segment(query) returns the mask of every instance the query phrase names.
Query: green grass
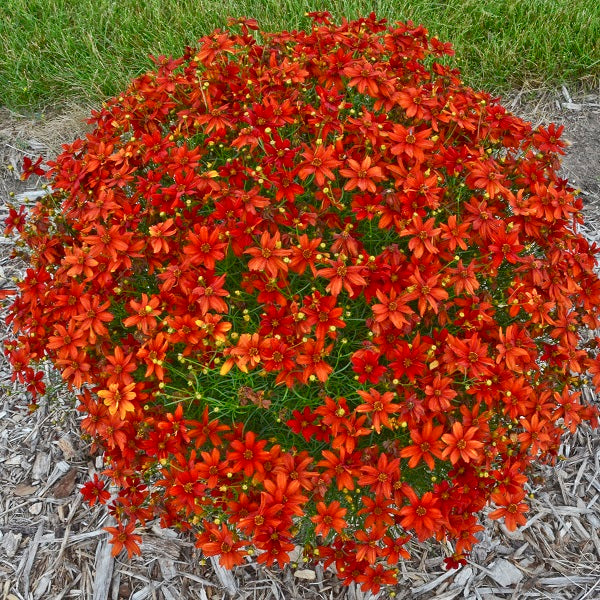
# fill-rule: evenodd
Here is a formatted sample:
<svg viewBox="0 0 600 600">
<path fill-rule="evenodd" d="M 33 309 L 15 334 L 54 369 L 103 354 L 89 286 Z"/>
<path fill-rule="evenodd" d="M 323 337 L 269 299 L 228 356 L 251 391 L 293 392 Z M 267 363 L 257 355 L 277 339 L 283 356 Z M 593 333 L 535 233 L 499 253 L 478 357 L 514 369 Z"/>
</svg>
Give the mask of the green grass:
<svg viewBox="0 0 600 600">
<path fill-rule="evenodd" d="M 371 10 L 391 21 L 410 19 L 425 26 L 444 41 L 452 41 L 457 51 L 459 65 L 468 84 L 495 92 L 503 92 L 529 83 L 535 86 L 554 86 L 565 83 L 596 85 L 600 79 L 600 10 L 597 0 L 389 0 L 334 0 L 310 3 L 305 0 L 2 0 L 0 8 L 0 104 L 18 110 L 36 110 L 70 100 L 94 103 L 119 92 L 131 78 L 149 68 L 148 54 L 180 55 L 185 45 L 193 45 L 198 38 L 218 27 L 224 27 L 228 16 L 256 17 L 265 30 L 295 29 L 306 26 L 305 10 L 328 9 L 338 18 L 343 15 L 351 18 L 366 14 Z"/>
</svg>

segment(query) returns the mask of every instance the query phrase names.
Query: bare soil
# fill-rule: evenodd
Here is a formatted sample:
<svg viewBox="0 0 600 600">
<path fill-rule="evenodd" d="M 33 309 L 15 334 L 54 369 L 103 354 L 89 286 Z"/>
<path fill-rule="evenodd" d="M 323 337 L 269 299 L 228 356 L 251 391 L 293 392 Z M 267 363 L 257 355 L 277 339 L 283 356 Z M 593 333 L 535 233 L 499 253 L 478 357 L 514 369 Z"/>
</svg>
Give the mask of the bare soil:
<svg viewBox="0 0 600 600">
<path fill-rule="evenodd" d="M 353 600 L 374 598 L 353 586 L 344 589 L 333 574 L 301 564 L 281 570 L 264 569 L 250 563 L 228 574 L 213 561 L 203 562 L 190 537 L 178 536 L 151 522 L 143 533 L 142 557 L 112 558 L 103 527 L 112 524 L 104 506 L 90 509 L 82 503 L 78 489 L 93 473 L 102 470 L 101 456 L 91 454 L 89 445 L 80 438 L 73 399 L 57 379 L 35 413 L 27 413 L 27 398 L 11 379 L 6 360 L 0 352 L 0 600 L 80 599 L 85 600 L 199 599 L 234 598 L 242 600 L 339 599 Z M 380 593 L 377 598 L 452 599 L 456 598 L 600 600 L 600 432 L 584 428 L 564 441 L 561 451 L 564 458 L 555 467 L 540 466 L 532 477 L 529 522 L 521 531 L 511 533 L 496 522 L 486 521 L 487 528 L 468 565 L 448 573 L 443 567 L 444 548 L 426 545 L 413 546 L 413 559 L 399 565 L 399 583 L 394 590 Z M 563 163 L 563 174 L 580 190 L 585 202 L 586 236 L 600 242 L 600 95 L 587 94 L 571 98 L 567 89 L 552 92 L 534 93 L 526 89 L 505 98 L 505 105 L 534 124 L 554 122 L 565 124 L 564 136 L 571 144 Z M 17 174 L 24 156 L 54 156 L 65 143 L 85 134 L 88 109 L 73 105 L 52 115 L 22 116 L 0 109 L 0 221 L 8 214 L 7 203 L 26 203 L 33 198 L 36 182 L 21 182 Z M 8 287 L 24 266 L 10 256 L 11 241 L 0 236 L 0 288 Z M 0 341 L 9 334 L 0 311 Z"/>
</svg>

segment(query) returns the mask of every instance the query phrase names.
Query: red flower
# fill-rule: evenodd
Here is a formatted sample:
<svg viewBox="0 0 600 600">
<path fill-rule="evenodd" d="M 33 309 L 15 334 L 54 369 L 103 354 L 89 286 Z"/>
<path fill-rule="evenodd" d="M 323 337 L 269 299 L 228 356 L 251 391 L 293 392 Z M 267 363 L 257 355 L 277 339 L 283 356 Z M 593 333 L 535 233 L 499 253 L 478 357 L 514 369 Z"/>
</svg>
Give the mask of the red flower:
<svg viewBox="0 0 600 600">
<path fill-rule="evenodd" d="M 501 170 L 495 160 L 491 159 L 469 163 L 466 165 L 470 172 L 466 179 L 466 183 L 475 189 L 477 188 L 484 189 L 492 200 L 498 193 L 509 193 L 505 185 L 507 182 Z"/>
<path fill-rule="evenodd" d="M 296 361 L 298 364 L 304 366 L 305 368 L 300 376 L 304 384 L 312 378 L 315 378 L 322 382 L 326 381 L 333 368 L 325 359 L 331 352 L 332 346 L 325 347 L 322 341 L 307 340 L 298 350 Z"/>
<path fill-rule="evenodd" d="M 200 314 L 203 316 L 211 310 L 221 313 L 227 313 L 229 309 L 227 304 L 223 298 L 229 297 L 229 293 L 223 286 L 227 275 L 215 276 L 207 275 L 198 277 L 198 286 L 193 288 L 191 292 L 191 298 L 197 303 L 200 308 Z"/>
<path fill-rule="evenodd" d="M 211 229 L 203 225 L 195 225 L 192 231 L 188 231 L 186 237 L 189 243 L 183 247 L 183 251 L 192 265 L 201 265 L 210 270 L 214 270 L 216 262 L 222 260 L 225 256 L 224 249 L 228 246 L 228 242 L 223 240 L 223 235 L 219 228 Z"/>
<path fill-rule="evenodd" d="M 358 187 L 361 191 L 376 192 L 377 188 L 376 183 L 384 179 L 385 177 L 382 170 L 379 166 L 371 166 L 372 160 L 370 156 L 366 156 L 361 163 L 352 159 L 348 159 L 348 168 L 339 169 L 340 174 L 345 177 L 349 178 L 349 181 L 345 184 L 344 189 L 349 191 Z"/>
<path fill-rule="evenodd" d="M 269 452 L 264 449 L 267 443 L 266 440 L 256 440 L 256 436 L 254 432 L 249 431 L 245 435 L 243 440 L 239 439 L 235 439 L 230 443 L 231 451 L 227 452 L 227 459 L 231 466 L 232 473 L 243 471 L 246 477 L 251 477 L 256 473 L 264 473 L 264 463 L 270 456 Z"/>
<path fill-rule="evenodd" d="M 461 340 L 451 335 L 448 336 L 448 345 L 447 356 L 449 360 L 449 364 L 472 377 L 484 377 L 490 375 L 490 368 L 493 364 L 492 359 L 487 356 L 487 344 L 484 344 L 480 341 L 478 333 L 474 333 L 471 337 L 465 340 Z"/>
<path fill-rule="evenodd" d="M 396 328 L 400 329 L 409 322 L 404 316 L 414 314 L 414 312 L 407 303 L 416 297 L 416 293 L 412 292 L 403 294 L 399 296 L 393 288 L 388 295 L 376 289 L 376 296 L 380 302 L 371 306 L 376 322 L 384 323 L 389 320 Z"/>
<path fill-rule="evenodd" d="M 368 530 L 360 530 L 356 532 L 356 561 L 366 561 L 371 565 L 375 563 L 378 557 L 380 551 L 380 547 L 378 543 L 381 540 L 383 529 L 375 527 Z"/>
<path fill-rule="evenodd" d="M 434 143 L 430 138 L 433 129 L 424 129 L 417 131 L 412 127 L 406 128 L 402 125 L 398 124 L 393 124 L 393 131 L 387 134 L 388 136 L 395 144 L 391 146 L 391 152 L 395 155 L 399 155 L 404 154 L 410 158 L 414 158 L 417 164 L 425 161 L 425 151 L 434 147 Z"/>
<path fill-rule="evenodd" d="M 23 158 L 22 171 L 21 179 L 24 181 L 28 179 L 31 175 L 35 174 L 41 176 L 42 176 L 47 172 L 39 166 L 43 161 L 43 157 L 38 157 L 34 163 L 28 156 Z"/>
<path fill-rule="evenodd" d="M 123 350 L 120 346 L 115 346 L 113 355 L 107 355 L 106 359 L 108 363 L 105 368 L 109 376 L 107 384 L 115 383 L 124 386 L 134 382 L 133 377 L 130 375 L 136 370 L 137 366 L 133 354 L 125 354 Z"/>
<path fill-rule="evenodd" d="M 280 272 L 283 273 L 287 272 L 288 266 L 284 259 L 285 259 L 291 254 L 291 250 L 282 248 L 282 245 L 279 232 L 276 232 L 274 236 L 270 236 L 268 232 L 264 232 L 261 237 L 260 242 L 260 247 L 252 247 L 244 250 L 244 254 L 250 254 L 252 257 L 248 263 L 248 268 L 252 271 L 266 272 L 272 277 L 276 278 Z"/>
<path fill-rule="evenodd" d="M 325 261 L 332 266 L 324 268 L 318 270 L 317 275 L 329 280 L 326 291 L 337 297 L 344 288 L 351 297 L 356 293 L 355 287 L 358 288 L 366 285 L 367 283 L 363 276 L 363 267 L 358 265 L 346 265 L 346 255 L 341 254 L 339 259 L 335 261 L 329 259 Z"/>
<path fill-rule="evenodd" d="M 135 326 L 146 335 L 156 327 L 157 321 L 156 317 L 161 314 L 162 310 L 158 309 L 160 302 L 160 298 L 156 296 L 149 298 L 144 292 L 139 302 L 134 300 L 130 301 L 129 305 L 131 309 L 135 314 L 126 318 L 123 322 L 124 326 L 129 327 Z"/>
<path fill-rule="evenodd" d="M 94 478 L 83 485 L 81 489 L 81 493 L 90 506 L 94 506 L 97 502 L 101 504 L 105 504 L 110 499 L 111 495 L 106 488 L 106 482 L 99 479 L 97 474 L 94 474 Z"/>
<path fill-rule="evenodd" d="M 456 464 L 459 459 L 467 463 L 471 461 L 479 462 L 481 459 L 481 454 L 480 450 L 485 444 L 479 440 L 473 438 L 479 434 L 479 429 L 476 427 L 471 427 L 464 429 L 461 423 L 457 422 L 452 425 L 452 433 L 447 433 L 441 436 L 442 440 L 446 445 L 442 453 L 443 458 L 449 457 L 452 464 Z"/>
<path fill-rule="evenodd" d="M 410 554 L 404 547 L 411 537 L 407 535 L 398 537 L 384 536 L 382 539 L 384 546 L 380 553 L 382 557 L 387 557 L 387 563 L 390 565 L 395 565 L 399 563 L 400 558 L 410 559 Z"/>
<path fill-rule="evenodd" d="M 400 459 L 396 458 L 390 461 L 385 453 L 380 453 L 376 466 L 365 465 L 361 467 L 361 474 L 358 484 L 370 486 L 376 496 L 391 497 L 392 488 L 396 482 L 400 480 Z"/>
<path fill-rule="evenodd" d="M 305 145 L 305 150 L 301 155 L 306 159 L 298 166 L 298 175 L 304 181 L 309 175 L 313 175 L 318 186 L 324 187 L 326 177 L 331 180 L 335 179 L 335 175 L 332 170 L 343 163 L 335 157 L 336 151 L 334 146 L 325 146 L 321 144 L 314 149 Z"/>
<path fill-rule="evenodd" d="M 87 296 L 82 296 L 79 300 L 82 311 L 73 317 L 78 323 L 80 328 L 84 331 L 88 331 L 88 339 L 91 344 L 95 344 L 98 336 L 104 336 L 108 334 L 108 330 L 104 324 L 113 320 L 114 316 L 106 309 L 110 307 L 110 301 L 100 303 L 100 299 L 97 295 L 91 298 Z"/>
<path fill-rule="evenodd" d="M 205 521 L 203 523 L 204 531 L 196 536 L 196 546 L 200 548 L 205 556 L 219 556 L 219 563 L 227 569 L 231 569 L 235 566 L 243 563 L 246 552 L 241 550 L 248 543 L 236 539 L 234 535 L 224 523 L 219 526 L 209 522 Z"/>
<path fill-rule="evenodd" d="M 398 513 L 402 516 L 400 523 L 405 529 L 414 529 L 417 534 L 419 541 L 423 541 L 441 529 L 442 523 L 442 512 L 437 508 L 438 500 L 431 492 L 427 492 L 419 499 L 411 489 L 407 489 L 405 492 L 410 502 L 410 504 L 401 508 Z"/>
<path fill-rule="evenodd" d="M 442 459 L 442 445 L 440 441 L 441 434 L 444 429 L 443 425 L 433 427 L 432 421 L 428 420 L 420 431 L 412 430 L 410 433 L 413 444 L 401 450 L 400 456 L 404 458 L 410 458 L 408 466 L 414 469 L 421 459 L 426 463 L 429 468 L 433 470 L 435 465 L 434 458 Z"/>
<path fill-rule="evenodd" d="M 382 564 L 377 564 L 375 565 L 368 565 L 365 569 L 363 573 L 359 574 L 356 579 L 357 583 L 361 583 L 361 590 L 365 592 L 369 591 L 377 596 L 382 586 L 397 584 L 397 575 L 395 571 L 391 569 L 386 569 Z"/>
<path fill-rule="evenodd" d="M 539 150 L 543 152 L 555 152 L 563 155 L 565 154 L 564 149 L 567 145 L 567 143 L 560 140 L 560 138 L 564 130 L 564 125 L 557 126 L 552 122 L 546 129 L 540 125 L 535 132 L 533 136 L 533 140 Z"/>
<path fill-rule="evenodd" d="M 347 523 L 343 517 L 347 513 L 347 509 L 340 506 L 339 502 L 334 501 L 327 505 L 323 502 L 319 502 L 316 507 L 318 515 L 311 517 L 311 521 L 316 524 L 315 533 L 324 537 L 326 537 L 331 529 L 333 529 L 340 534 L 347 525 Z"/>
<path fill-rule="evenodd" d="M 435 254 L 439 252 L 435 242 L 442 230 L 439 226 L 434 228 L 435 219 L 431 218 L 424 223 L 419 215 L 415 214 L 412 219 L 412 223 L 408 225 L 400 234 L 402 236 L 411 236 L 407 246 L 411 249 L 415 258 L 420 258 L 426 253 Z"/>
<path fill-rule="evenodd" d="M 344 447 L 340 447 L 337 454 L 324 449 L 322 452 L 323 460 L 319 461 L 316 465 L 324 468 L 323 474 L 336 482 L 338 491 L 344 489 L 351 490 L 355 488 L 354 476 L 356 471 L 356 466 L 354 462 L 356 458 L 355 453 L 348 453 Z"/>
<path fill-rule="evenodd" d="M 427 280 L 423 279 L 419 271 L 415 270 L 408 280 L 412 284 L 409 289 L 414 293 L 418 295 L 418 303 L 419 313 L 422 317 L 428 308 L 431 308 L 435 314 L 438 314 L 438 302 L 448 299 L 448 292 L 440 286 L 438 286 L 439 276 L 435 275 L 427 278 Z"/>
<path fill-rule="evenodd" d="M 378 81 L 384 74 L 363 58 L 347 66 L 343 69 L 343 73 L 350 78 L 348 85 L 350 88 L 356 86 L 360 93 L 367 93 L 373 96 L 377 96 L 379 92 Z"/>
<path fill-rule="evenodd" d="M 370 417 L 374 428 L 379 434 L 382 426 L 391 428 L 389 417 L 400 408 L 400 405 L 392 402 L 395 396 L 393 392 L 386 392 L 382 394 L 372 387 L 368 392 L 361 390 L 356 391 L 366 403 L 357 406 L 356 411 L 360 413 L 362 412 L 367 413 Z"/>
<path fill-rule="evenodd" d="M 446 377 L 442 377 L 440 373 L 436 373 L 435 377 L 429 384 L 425 386 L 425 393 L 428 399 L 427 404 L 430 410 L 437 412 L 445 412 L 450 408 L 452 400 L 457 396 L 457 392 L 450 387 L 453 381 L 452 379 Z"/>
<path fill-rule="evenodd" d="M 116 383 L 112 383 L 107 385 L 108 389 L 100 390 L 97 393 L 109 410 L 110 415 L 118 413 L 120 418 L 124 419 L 127 413 L 135 410 L 135 405 L 132 401 L 136 398 L 135 383 L 131 383 L 124 386 L 120 386 Z"/>
<path fill-rule="evenodd" d="M 119 523 L 117 527 L 106 527 L 103 529 L 113 536 L 110 542 L 113 546 L 111 552 L 112 556 L 117 556 L 125 548 L 130 559 L 135 554 L 141 554 L 141 550 L 139 544 L 142 540 L 141 536 L 133 533 L 135 529 L 135 523 L 129 523 L 126 525 Z"/>
<path fill-rule="evenodd" d="M 211 488 L 216 488 L 219 482 L 226 477 L 227 472 L 229 468 L 229 462 L 221 460 L 220 452 L 217 448 L 213 448 L 210 453 L 208 452 L 200 452 L 203 460 L 197 464 L 196 473 L 199 478 L 206 480 L 206 485 Z"/>
<path fill-rule="evenodd" d="M 59 356 L 67 358 L 76 359 L 80 349 L 88 344 L 83 330 L 78 329 L 74 321 L 70 321 L 68 325 L 68 330 L 58 322 L 55 326 L 55 335 L 49 337 L 47 346 L 49 349 L 56 350 Z"/>
<path fill-rule="evenodd" d="M 256 367 L 261 361 L 261 351 L 265 343 L 258 334 L 243 334 L 240 337 L 236 346 L 226 349 L 225 356 L 229 357 L 223 364 L 220 371 L 221 376 L 227 374 L 234 364 L 243 372 L 248 373 L 248 366 L 252 369 Z"/>
<path fill-rule="evenodd" d="M 289 268 L 302 276 L 307 266 L 309 267 L 314 277 L 317 277 L 317 270 L 315 266 L 319 256 L 318 248 L 322 241 L 320 237 L 312 239 L 308 238 L 307 234 L 303 234 L 298 237 L 298 246 L 292 247 L 291 250 Z"/>
<path fill-rule="evenodd" d="M 343 320 L 339 318 L 343 313 L 343 308 L 338 306 L 336 298 L 332 296 L 321 296 L 319 292 L 315 292 L 310 296 L 305 297 L 304 304 L 302 311 L 305 316 L 305 323 L 308 325 L 315 325 L 315 332 L 318 339 L 322 339 L 326 337 L 335 338 L 337 335 L 337 329 L 345 328 L 346 324 Z"/>
<path fill-rule="evenodd" d="M 353 371 L 358 374 L 358 381 L 362 384 L 366 383 L 367 381 L 372 384 L 377 384 L 380 380 L 387 370 L 385 366 L 378 364 L 379 356 L 376 352 L 369 350 L 358 350 L 352 355 L 351 359 Z"/>
<path fill-rule="evenodd" d="M 506 526 L 509 531 L 514 531 L 520 525 L 525 525 L 527 520 L 524 515 L 529 509 L 528 505 L 521 501 L 524 495 L 522 492 L 511 494 L 504 494 L 500 492 L 495 492 L 492 496 L 492 501 L 500 507 L 489 513 L 489 518 L 494 519 L 498 519 L 503 518 Z"/>
<path fill-rule="evenodd" d="M 287 424 L 295 434 L 301 434 L 307 442 L 313 437 L 313 435 L 319 431 L 319 427 L 314 424 L 318 417 L 307 405 L 302 411 L 294 410 L 291 415 L 295 418 L 287 420 Z"/>
</svg>

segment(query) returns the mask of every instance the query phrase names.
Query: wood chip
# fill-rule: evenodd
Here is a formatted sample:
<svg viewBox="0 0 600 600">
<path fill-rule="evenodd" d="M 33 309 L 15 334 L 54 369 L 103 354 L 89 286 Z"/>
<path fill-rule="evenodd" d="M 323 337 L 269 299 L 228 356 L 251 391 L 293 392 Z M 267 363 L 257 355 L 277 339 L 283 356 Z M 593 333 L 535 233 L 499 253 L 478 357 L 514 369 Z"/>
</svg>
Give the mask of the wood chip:
<svg viewBox="0 0 600 600">
<path fill-rule="evenodd" d="M 162 576 L 165 581 L 169 581 L 175 578 L 177 574 L 177 570 L 175 566 L 175 562 L 171 559 L 167 558 L 161 558 L 159 561 L 159 565 Z"/>
<path fill-rule="evenodd" d="M 70 461 L 76 457 L 78 453 L 71 442 L 69 435 L 66 435 L 57 440 L 56 444 L 63 454 L 65 460 Z"/>
<path fill-rule="evenodd" d="M 43 506 L 43 502 L 35 502 L 29 506 L 28 511 L 31 515 L 38 515 L 42 512 Z"/>
<path fill-rule="evenodd" d="M 98 544 L 95 559 L 95 573 L 92 587 L 93 593 L 93 600 L 107 600 L 114 566 L 114 558 L 111 553 L 112 547 L 108 542 L 108 539 L 104 539 Z"/>
<path fill-rule="evenodd" d="M 444 581 L 455 574 L 451 571 L 447 571 L 436 578 L 432 581 L 429 582 L 424 585 L 411 589 L 411 593 L 416 596 L 418 596 L 429 592 L 435 589 Z"/>
<path fill-rule="evenodd" d="M 33 481 L 38 481 L 46 479 L 50 469 L 50 454 L 46 451 L 39 451 L 36 456 L 32 469 L 31 476 Z"/>
<path fill-rule="evenodd" d="M 21 533 L 15 533 L 9 530 L 2 538 L 0 543 L 0 547 L 8 558 L 13 558 L 15 555 L 23 537 Z"/>
<path fill-rule="evenodd" d="M 316 575 L 315 571 L 308 569 L 298 569 L 294 571 L 294 576 L 299 579 L 308 580 L 312 581 L 316 579 Z"/>
<path fill-rule="evenodd" d="M 13 493 L 14 495 L 20 497 L 24 497 L 33 495 L 38 489 L 38 486 L 32 485 L 25 483 L 20 483 L 15 486 Z"/>
<path fill-rule="evenodd" d="M 463 566 L 457 572 L 451 587 L 457 587 L 464 588 L 472 577 L 474 572 L 472 568 L 468 566 Z"/>
<path fill-rule="evenodd" d="M 211 555 L 210 559 L 212 567 L 217 577 L 223 588 L 225 588 L 229 594 L 234 595 L 239 591 L 235 580 L 231 572 L 220 565 L 218 557 L 212 556 Z"/>
<path fill-rule="evenodd" d="M 52 576 L 48 573 L 44 573 L 35 583 L 33 591 L 33 596 L 34 600 L 39 600 L 47 596 L 46 594 L 50 588 L 52 581 Z"/>
<path fill-rule="evenodd" d="M 58 499 L 67 497 L 71 495 L 74 490 L 78 471 L 76 468 L 71 468 L 64 476 L 60 478 L 58 482 L 54 485 L 51 491 L 53 496 Z"/>
<path fill-rule="evenodd" d="M 509 561 L 499 558 L 488 568 L 488 572 L 489 576 L 502 586 L 507 587 L 515 584 L 521 581 L 523 577 L 523 573 Z"/>
<path fill-rule="evenodd" d="M 43 531 L 43 523 L 40 523 L 34 537 L 31 541 L 28 547 L 27 552 L 24 556 L 22 572 L 19 574 L 23 582 L 24 588 L 24 596 L 28 598 L 30 586 L 30 574 L 37 554 Z"/>
</svg>

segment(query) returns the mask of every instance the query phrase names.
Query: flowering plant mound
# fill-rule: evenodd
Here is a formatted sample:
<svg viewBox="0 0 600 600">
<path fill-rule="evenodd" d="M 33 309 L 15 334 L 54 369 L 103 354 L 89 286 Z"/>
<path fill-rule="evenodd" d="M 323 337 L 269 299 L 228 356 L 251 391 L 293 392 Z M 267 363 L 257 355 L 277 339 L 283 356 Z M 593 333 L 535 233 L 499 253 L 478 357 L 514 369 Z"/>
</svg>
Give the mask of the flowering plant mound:
<svg viewBox="0 0 600 600">
<path fill-rule="evenodd" d="M 48 171 L 52 189 L 29 214 L 12 208 L 6 228 L 20 233 L 20 253 L 30 265 L 10 309 L 16 338 L 5 346 L 16 376 L 35 396 L 45 390 L 38 364 L 48 358 L 78 395 L 83 429 L 106 454 L 106 475 L 118 487 L 109 507 L 119 523 L 112 530 L 115 551 L 139 552 L 136 525 L 158 517 L 163 526 L 194 531 L 201 551 L 231 568 L 252 553 L 260 563 L 285 565 L 294 546 L 303 544 L 306 559 L 333 565 L 340 577 L 374 591 L 394 581 L 408 538 L 448 540 L 453 546 L 450 566 L 460 563 L 476 541 L 481 510 L 493 502 L 492 519 L 502 519 L 510 530 L 525 522 L 527 469 L 533 461 L 554 461 L 563 434 L 585 421 L 596 424 L 598 412 L 581 393 L 589 376 L 600 389 L 599 339 L 581 332 L 599 326 L 600 282 L 594 272 L 596 252 L 577 231 L 583 203 L 557 174 L 561 127 L 531 128 L 488 95 L 463 86 L 458 72 L 436 61 L 453 50 L 411 23 L 390 25 L 374 16 L 335 26 L 327 13 L 313 13 L 313 30 L 260 34 L 254 20 L 240 19 L 202 39 L 181 58 L 155 58 L 156 69 L 134 80 L 128 90 L 93 114 L 94 133 L 66 147 Z M 82 490 L 89 501 L 110 502 L 105 482 L 97 477 Z M 26 174 L 44 172 L 39 163 L 27 162 Z"/>
</svg>

